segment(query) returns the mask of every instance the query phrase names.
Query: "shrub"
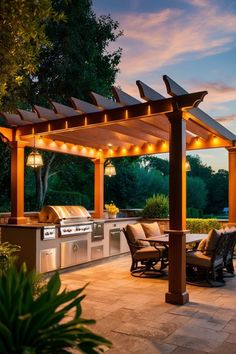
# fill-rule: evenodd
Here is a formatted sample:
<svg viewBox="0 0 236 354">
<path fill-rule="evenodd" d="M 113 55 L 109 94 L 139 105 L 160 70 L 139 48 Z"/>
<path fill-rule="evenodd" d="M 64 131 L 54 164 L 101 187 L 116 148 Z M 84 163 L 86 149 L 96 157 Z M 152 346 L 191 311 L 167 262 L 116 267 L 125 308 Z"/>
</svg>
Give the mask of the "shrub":
<svg viewBox="0 0 236 354">
<path fill-rule="evenodd" d="M 14 266 L 11 266 L 0 278 L 0 342 L 1 354 L 23 354 L 30 353 L 34 354 L 71 353 L 71 349 L 78 349 L 85 353 L 97 353 L 101 351 L 101 345 L 111 346 L 110 342 L 90 331 L 85 325 L 95 323 L 95 320 L 86 320 L 81 318 L 81 302 L 84 297 L 81 293 L 84 288 L 71 291 L 61 290 L 61 283 L 58 273 L 54 274 L 47 284 L 45 291 L 37 297 L 34 296 L 34 284 L 35 272 L 26 273 L 23 266 L 19 272 Z"/>
<path fill-rule="evenodd" d="M 7 242 L 3 242 L 5 243 L 0 243 L 0 275 L 4 273 L 8 269 L 10 265 L 12 265 L 16 258 L 16 256 L 15 254 L 20 251 L 20 246 L 17 245 L 13 245 Z"/>
<path fill-rule="evenodd" d="M 219 221 L 215 219 L 187 219 L 187 221 L 186 225 L 188 230 L 190 230 L 191 233 L 207 233 L 212 229 L 220 229 L 221 227 L 221 225 Z"/>
<path fill-rule="evenodd" d="M 168 199 L 165 195 L 159 194 L 161 195 L 154 195 L 150 198 L 146 200 L 146 204 L 143 210 L 142 216 L 145 218 L 164 218 L 168 217 L 169 205 Z"/>
</svg>

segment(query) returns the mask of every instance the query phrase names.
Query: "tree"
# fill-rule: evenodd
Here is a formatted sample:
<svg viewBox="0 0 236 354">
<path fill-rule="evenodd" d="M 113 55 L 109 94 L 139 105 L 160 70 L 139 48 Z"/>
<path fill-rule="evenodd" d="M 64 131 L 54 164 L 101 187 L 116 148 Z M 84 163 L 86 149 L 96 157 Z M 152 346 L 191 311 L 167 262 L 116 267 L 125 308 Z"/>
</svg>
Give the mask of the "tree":
<svg viewBox="0 0 236 354">
<path fill-rule="evenodd" d="M 53 21 L 62 19 L 64 15 L 59 15 L 53 8 L 50 0 L 22 0 L 24 1 L 13 0 L 9 1 L 3 0 L 0 3 L 0 56 L 1 60 L 0 75 L 0 109 L 11 110 L 16 109 L 16 105 L 20 100 L 21 95 L 20 91 L 23 87 L 27 77 L 35 74 L 37 67 L 39 54 L 42 47 L 48 47 L 49 43 L 45 34 L 45 27 L 48 20 L 52 19 Z"/>
<path fill-rule="evenodd" d="M 168 176 L 169 174 L 169 161 L 165 159 L 158 158 L 157 156 L 147 155 L 141 158 L 143 162 L 147 169 L 156 169 L 160 171 L 163 175 Z"/>
<path fill-rule="evenodd" d="M 187 207 L 190 208 L 194 208 L 200 210 L 204 210 L 206 206 L 207 200 L 207 191 L 205 182 L 200 178 L 198 177 L 188 177 L 187 180 Z"/>
<path fill-rule="evenodd" d="M 40 66 L 36 77 L 32 77 L 29 84 L 31 87 L 29 100 L 32 104 L 36 102 L 40 103 L 43 97 L 46 103 L 48 99 L 53 99 L 57 101 L 66 103 L 68 98 L 72 96 L 88 100 L 90 99 L 89 92 L 94 91 L 109 97 L 111 94 L 111 86 L 114 82 L 121 56 L 121 49 L 119 48 L 113 52 L 108 50 L 108 46 L 118 38 L 122 34 L 118 29 L 119 23 L 112 20 L 110 16 L 102 16 L 97 18 L 92 9 L 92 0 L 78 0 L 61 1 L 53 0 L 53 7 L 55 11 L 64 13 L 66 18 L 66 22 L 60 22 L 50 21 L 46 28 L 46 34 L 52 45 L 43 49 L 40 55 Z"/>
<path fill-rule="evenodd" d="M 49 6 L 47 15 L 43 17 L 43 11 L 40 12 L 41 7 L 34 8 L 36 1 L 22 1 L 25 7 L 19 5 L 19 12 L 16 8 L 18 1 L 9 2 L 5 17 L 12 7 L 11 12 L 24 22 L 25 17 L 21 13 L 24 9 L 26 17 L 30 16 L 30 20 L 25 20 L 27 27 L 21 26 L 27 33 L 23 32 L 23 37 L 20 49 L 17 53 L 21 58 L 28 45 L 35 56 L 31 55 L 28 59 L 32 58 L 31 70 L 22 70 L 23 64 L 16 61 L 14 73 L 21 73 L 22 77 L 18 84 L 10 86 L 7 93 L 11 100 L 11 105 L 4 101 L 4 109 L 20 106 L 24 108 L 29 107 L 35 103 L 47 105 L 49 98 L 65 103 L 71 95 L 83 99 L 88 99 L 90 90 L 107 96 L 111 96 L 111 87 L 114 83 L 121 55 L 121 49 L 108 52 L 108 47 L 110 43 L 115 41 L 122 33 L 118 30 L 118 23 L 108 16 L 96 17 L 92 10 L 92 2 L 88 0 L 77 1 L 73 0 L 43 0 L 42 7 L 46 9 L 46 2 Z M 29 180 L 33 173 L 32 171 L 26 171 L 26 205 L 28 209 L 34 209 L 40 207 L 45 200 L 47 191 L 52 182 L 56 190 L 60 190 L 56 185 L 55 180 L 60 184 L 59 178 L 65 171 L 64 165 L 66 162 L 62 155 L 49 153 L 44 153 L 45 164 L 42 170 L 35 171 L 36 184 Z M 71 175 L 77 182 L 76 189 L 81 183 L 81 174 L 76 169 L 71 171 Z M 12 34 L 13 41 L 17 41 L 18 32 L 16 27 Z M 74 156 L 67 156 L 67 163 L 74 165 Z M 86 201 L 86 205 L 91 205 L 91 192 L 94 188 L 90 188 L 89 197 Z M 36 190 L 36 199 L 32 194 L 33 185 Z M 31 36 L 36 38 L 31 47 Z M 68 183 L 63 186 L 68 192 Z M 80 193 L 82 200 L 84 200 L 84 193 Z M 39 28 L 39 35 L 34 33 Z M 37 43 L 37 50 L 32 50 Z M 76 160 L 81 162 L 80 166 L 84 166 L 80 159 Z M 57 18 L 64 21 L 55 21 Z M 33 16 L 33 10 L 37 16 Z M 55 176 L 48 179 L 51 175 Z M 37 67 L 37 58 L 39 63 Z"/>
<path fill-rule="evenodd" d="M 89 0 L 78 1 L 74 0 L 66 1 L 58 1 L 54 0 L 53 5 L 54 11 L 65 14 L 66 22 L 61 22 L 49 21 L 46 30 L 46 35 L 52 45 L 43 49 L 40 55 L 40 64 L 36 77 L 29 77 L 27 99 L 31 104 L 38 103 L 48 104 L 48 99 L 52 99 L 64 103 L 72 96 L 82 99 L 89 99 L 89 91 L 95 91 L 108 97 L 111 93 L 111 87 L 114 82 L 121 56 L 121 49 L 111 52 L 107 52 L 108 45 L 120 36 L 121 32 L 116 33 L 118 29 L 118 22 L 114 21 L 108 16 L 96 17 L 92 10 L 92 2 Z M 56 166 L 57 174 L 59 170 L 64 171 L 64 166 L 60 162 L 62 157 L 57 154 L 52 165 L 50 157 L 46 160 L 50 165 L 46 162 L 44 168 L 36 173 L 37 185 L 38 206 L 42 205 L 45 199 L 48 186 L 47 177 L 51 174 L 50 169 Z M 71 171 L 71 175 L 76 180 L 81 177 L 77 171 Z M 68 167 L 74 161 L 73 157 L 67 156 Z M 86 201 L 86 205 L 91 205 L 90 201 Z M 69 188 L 67 184 L 64 188 Z"/>
<path fill-rule="evenodd" d="M 221 169 L 216 173 L 214 173 L 209 183 L 209 193 L 207 209 L 211 212 L 217 214 L 222 214 L 223 210 L 223 208 L 228 206 L 228 171 Z"/>
</svg>

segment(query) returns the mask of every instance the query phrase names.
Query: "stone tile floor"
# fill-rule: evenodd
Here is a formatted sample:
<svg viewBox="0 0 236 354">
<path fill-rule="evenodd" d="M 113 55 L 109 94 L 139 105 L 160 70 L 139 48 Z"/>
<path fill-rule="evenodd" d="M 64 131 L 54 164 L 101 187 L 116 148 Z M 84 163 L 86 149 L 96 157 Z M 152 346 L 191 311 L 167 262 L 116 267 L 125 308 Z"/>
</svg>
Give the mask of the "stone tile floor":
<svg viewBox="0 0 236 354">
<path fill-rule="evenodd" d="M 236 278 L 227 278 L 225 287 L 215 288 L 207 288 L 192 286 L 186 286 L 190 296 L 190 302 L 182 307 L 165 303 L 164 300 L 168 285 L 166 277 L 153 279 L 132 277 L 129 272 L 130 262 L 130 256 L 124 256 L 119 258 L 103 263 L 61 274 L 62 285 L 71 290 L 88 284 L 85 291 L 86 297 L 82 303 L 83 317 L 95 319 L 97 323 L 89 328 L 113 342 L 113 348 L 108 350 L 107 353 L 116 354 L 130 353 L 143 354 L 167 353 L 184 354 L 216 353 L 231 354 L 236 353 Z"/>
</svg>

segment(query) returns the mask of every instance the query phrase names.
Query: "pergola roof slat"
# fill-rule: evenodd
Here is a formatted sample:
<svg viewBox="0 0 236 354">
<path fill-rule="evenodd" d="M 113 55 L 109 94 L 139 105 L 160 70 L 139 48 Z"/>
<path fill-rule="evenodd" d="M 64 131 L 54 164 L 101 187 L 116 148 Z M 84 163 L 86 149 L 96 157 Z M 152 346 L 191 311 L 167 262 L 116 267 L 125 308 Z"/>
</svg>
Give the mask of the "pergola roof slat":
<svg viewBox="0 0 236 354">
<path fill-rule="evenodd" d="M 53 106 L 56 113 L 62 115 L 64 117 L 69 117 L 74 116 L 79 113 L 74 110 L 74 109 L 70 107 L 54 101 L 51 101 L 51 103 Z"/>
<path fill-rule="evenodd" d="M 18 112 L 20 116 L 23 121 L 27 121 L 33 123 L 38 123 L 43 121 L 43 119 L 39 118 L 38 114 L 36 112 L 23 110 L 21 109 L 17 109 L 17 113 Z"/>
<path fill-rule="evenodd" d="M 139 89 L 140 95 L 140 97 L 146 100 L 147 101 L 153 101 L 158 100 L 166 98 L 160 94 L 152 88 L 147 85 L 141 81 L 139 80 L 137 80 L 136 83 Z"/>
<path fill-rule="evenodd" d="M 33 123 L 25 120 L 22 120 L 20 116 L 21 115 L 11 113 L 3 112 L 0 113 L 2 115 L 8 125 L 16 127 L 19 126 L 23 126 L 30 125 Z"/>
<path fill-rule="evenodd" d="M 113 94 L 117 102 L 121 103 L 123 105 L 131 105 L 141 103 L 140 101 L 130 95 L 118 88 L 114 86 L 113 85 L 112 90 Z"/>
<path fill-rule="evenodd" d="M 156 136 L 150 135 L 142 131 L 135 129 L 132 128 L 134 127 L 125 126 L 124 122 L 120 124 L 114 125 L 107 125 L 106 128 L 107 130 L 116 131 L 121 133 L 125 135 L 130 138 L 131 137 L 133 137 L 139 139 L 139 144 L 140 142 L 140 141 L 154 143 L 156 143 L 158 138 L 161 138 Z"/>
<path fill-rule="evenodd" d="M 71 97 L 70 100 L 75 110 L 79 111 L 83 113 L 94 113 L 98 112 L 102 110 L 101 108 L 94 105 L 85 101 L 81 100 L 77 98 Z"/>
<path fill-rule="evenodd" d="M 105 109 L 112 109 L 120 107 L 124 106 L 123 105 L 105 97 L 94 92 L 91 92 L 91 96 L 94 101 L 98 107 L 101 107 Z"/>
<path fill-rule="evenodd" d="M 38 114 L 40 118 L 42 118 L 46 120 L 55 120 L 60 118 L 64 118 L 64 117 L 60 115 L 55 113 L 53 110 L 43 107 L 36 105 L 34 105 L 34 108 L 37 113 Z"/>
</svg>

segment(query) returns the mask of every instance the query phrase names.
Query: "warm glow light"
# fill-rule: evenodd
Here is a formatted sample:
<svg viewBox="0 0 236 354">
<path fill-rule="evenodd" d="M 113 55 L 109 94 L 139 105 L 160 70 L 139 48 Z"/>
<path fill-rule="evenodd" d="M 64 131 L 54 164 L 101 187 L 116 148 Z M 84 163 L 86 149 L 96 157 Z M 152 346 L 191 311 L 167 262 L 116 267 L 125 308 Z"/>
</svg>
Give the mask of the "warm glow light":
<svg viewBox="0 0 236 354">
<path fill-rule="evenodd" d="M 138 153 L 140 150 L 139 146 L 136 146 L 134 149 L 135 153 Z"/>
<path fill-rule="evenodd" d="M 126 108 L 125 113 L 125 119 L 128 119 L 129 113 L 128 115 L 128 110 Z"/>
<path fill-rule="evenodd" d="M 127 149 L 126 148 L 122 148 L 122 154 L 126 154 L 127 153 Z"/>
<path fill-rule="evenodd" d="M 191 170 L 191 166 L 189 162 L 190 161 L 186 161 L 186 166 L 185 164 L 186 168 L 186 172 L 190 172 Z"/>
<path fill-rule="evenodd" d="M 43 166 L 43 161 L 42 156 L 35 148 L 28 156 L 27 160 L 26 165 L 33 168 L 38 168 Z"/>
<path fill-rule="evenodd" d="M 152 106 L 148 105 L 147 112 L 148 115 L 152 114 L 151 113 L 151 107 Z"/>
<path fill-rule="evenodd" d="M 151 152 L 152 152 L 154 148 L 152 144 L 150 142 L 148 145 L 148 151 Z"/>
<path fill-rule="evenodd" d="M 116 175 L 116 171 L 115 167 L 110 160 L 108 160 L 105 166 L 104 176 L 105 175 L 111 177 Z"/>
</svg>

